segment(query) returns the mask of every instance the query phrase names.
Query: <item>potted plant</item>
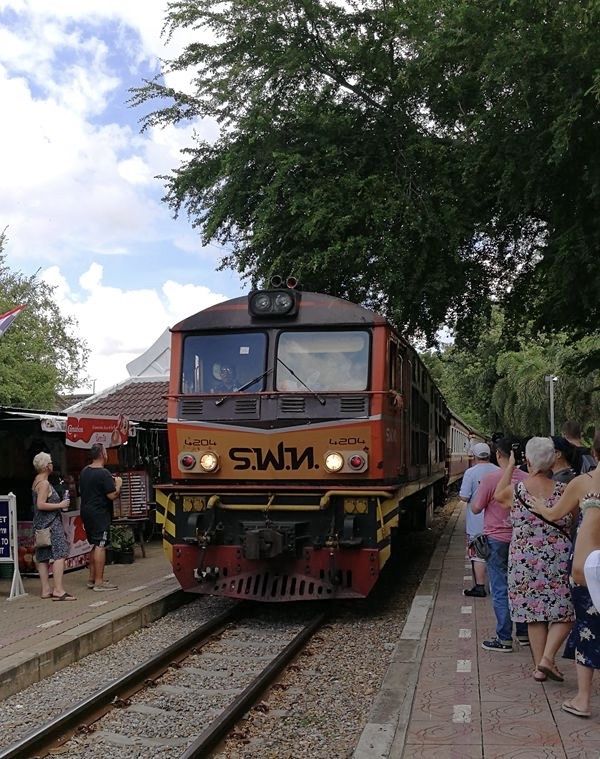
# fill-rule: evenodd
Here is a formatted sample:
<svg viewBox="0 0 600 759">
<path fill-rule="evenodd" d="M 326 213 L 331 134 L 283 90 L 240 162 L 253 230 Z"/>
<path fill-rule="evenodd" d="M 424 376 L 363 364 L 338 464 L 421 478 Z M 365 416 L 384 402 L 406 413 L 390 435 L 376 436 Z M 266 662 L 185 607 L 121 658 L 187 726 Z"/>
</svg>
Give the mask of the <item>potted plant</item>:
<svg viewBox="0 0 600 759">
<path fill-rule="evenodd" d="M 114 562 L 122 564 L 131 564 L 134 560 L 134 553 L 133 549 L 135 540 L 131 527 L 124 525 L 113 525 L 111 528 L 111 544 Z"/>
</svg>

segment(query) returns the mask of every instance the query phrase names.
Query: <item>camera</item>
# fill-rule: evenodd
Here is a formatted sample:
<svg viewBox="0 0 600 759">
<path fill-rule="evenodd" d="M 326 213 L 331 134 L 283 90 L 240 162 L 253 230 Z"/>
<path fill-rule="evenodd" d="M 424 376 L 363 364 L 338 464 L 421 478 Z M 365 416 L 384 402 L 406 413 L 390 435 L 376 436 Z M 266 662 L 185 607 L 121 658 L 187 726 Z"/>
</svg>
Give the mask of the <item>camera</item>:
<svg viewBox="0 0 600 759">
<path fill-rule="evenodd" d="M 520 442 L 516 442 L 511 445 L 516 465 L 519 466 L 523 465 L 525 462 L 525 455 L 523 446 Z"/>
</svg>

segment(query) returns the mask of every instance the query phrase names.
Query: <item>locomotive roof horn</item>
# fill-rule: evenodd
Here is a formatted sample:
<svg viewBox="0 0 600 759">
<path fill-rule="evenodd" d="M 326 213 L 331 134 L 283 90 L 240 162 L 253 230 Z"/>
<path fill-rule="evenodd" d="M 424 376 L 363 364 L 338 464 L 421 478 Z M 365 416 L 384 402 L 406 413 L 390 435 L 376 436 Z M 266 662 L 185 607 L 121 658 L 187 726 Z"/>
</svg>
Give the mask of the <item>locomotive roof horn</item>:
<svg viewBox="0 0 600 759">
<path fill-rule="evenodd" d="M 274 275 L 270 278 L 269 283 L 271 287 L 277 289 L 281 289 L 285 286 L 289 289 L 296 289 L 300 287 L 300 283 L 296 277 L 289 275 L 285 280 L 279 275 Z"/>
</svg>

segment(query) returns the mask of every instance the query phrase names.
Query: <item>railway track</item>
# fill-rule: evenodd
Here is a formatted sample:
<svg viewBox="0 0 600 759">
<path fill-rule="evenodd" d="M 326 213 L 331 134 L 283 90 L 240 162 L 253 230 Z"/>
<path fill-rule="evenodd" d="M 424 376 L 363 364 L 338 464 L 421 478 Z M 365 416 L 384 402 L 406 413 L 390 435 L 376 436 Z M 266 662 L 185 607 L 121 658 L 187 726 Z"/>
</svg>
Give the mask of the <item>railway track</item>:
<svg viewBox="0 0 600 759">
<path fill-rule="evenodd" d="M 182 758 L 205 757 L 225 737 L 285 668 L 301 651 L 326 619 L 327 613 L 320 613 L 306 622 L 273 622 L 256 611 L 256 607 L 242 603 L 220 614 L 89 697 L 0 752 L 0 759 L 46 756 L 60 745 L 61 756 L 72 756 L 95 755 L 88 744 L 101 743 L 104 753 L 108 744 L 138 748 L 146 755 L 149 750 L 160 751 L 162 755 Z M 123 728 L 130 727 L 135 732 L 120 732 L 114 723 L 116 714 Z"/>
</svg>

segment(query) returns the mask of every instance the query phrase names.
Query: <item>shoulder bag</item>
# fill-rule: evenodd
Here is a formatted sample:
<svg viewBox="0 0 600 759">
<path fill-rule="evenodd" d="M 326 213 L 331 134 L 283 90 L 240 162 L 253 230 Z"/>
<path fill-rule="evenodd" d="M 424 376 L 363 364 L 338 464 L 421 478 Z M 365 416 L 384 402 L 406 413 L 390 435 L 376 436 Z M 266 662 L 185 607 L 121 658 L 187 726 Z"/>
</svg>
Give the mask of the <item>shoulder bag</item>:
<svg viewBox="0 0 600 759">
<path fill-rule="evenodd" d="M 552 521 L 547 519 L 543 516 L 531 508 L 521 496 L 518 491 L 518 482 L 515 486 L 514 492 L 516 497 L 519 501 L 528 511 L 547 524 L 557 530 L 566 538 L 567 538 L 571 543 L 573 539 L 571 534 Z"/>
<path fill-rule="evenodd" d="M 45 527 L 47 528 L 35 529 L 35 548 L 51 547 L 51 527 Z"/>
</svg>

